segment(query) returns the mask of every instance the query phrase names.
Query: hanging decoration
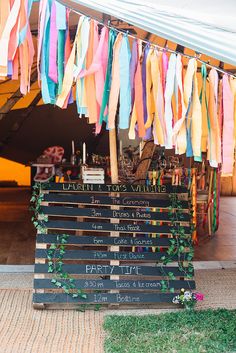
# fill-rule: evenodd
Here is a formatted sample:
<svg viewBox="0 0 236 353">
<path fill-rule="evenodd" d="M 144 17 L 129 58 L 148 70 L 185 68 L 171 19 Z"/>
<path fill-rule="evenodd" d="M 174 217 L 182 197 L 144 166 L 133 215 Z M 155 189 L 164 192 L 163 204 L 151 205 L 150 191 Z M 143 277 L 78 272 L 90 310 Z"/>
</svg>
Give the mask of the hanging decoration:
<svg viewBox="0 0 236 353">
<path fill-rule="evenodd" d="M 170 149 L 175 148 L 175 154 L 184 154 L 188 157 L 194 157 L 194 161 L 202 161 L 202 152 L 207 152 L 207 157 L 211 166 L 216 168 L 222 163 L 223 174 L 231 174 L 233 170 L 233 151 L 235 143 L 234 114 L 234 97 L 230 87 L 235 87 L 225 74 L 223 78 L 221 99 L 218 90 L 220 80 L 217 71 L 213 68 L 209 73 L 209 85 L 207 81 L 207 72 L 206 65 L 202 63 L 201 74 L 202 85 L 200 93 L 197 69 L 197 58 L 191 58 L 185 71 L 181 55 L 174 53 L 168 56 L 167 51 L 162 51 L 150 44 L 143 45 L 141 40 L 134 39 L 131 48 L 128 34 L 103 26 L 96 21 L 80 15 L 75 39 L 68 61 L 65 66 L 61 91 L 53 88 L 54 96 L 49 99 L 43 95 L 44 103 L 53 103 L 62 108 L 66 108 L 72 97 L 72 89 L 76 86 L 76 101 L 78 114 L 87 116 L 90 124 L 95 124 L 97 135 L 101 130 L 104 121 L 107 129 L 111 130 L 117 126 L 121 129 L 129 129 L 129 138 L 154 139 L 155 143 Z M 55 59 L 55 34 L 55 25 L 58 14 L 53 1 L 45 6 L 49 23 L 48 32 L 43 37 L 49 47 L 45 52 L 45 63 L 49 66 L 48 71 L 50 80 L 57 77 L 56 62 L 59 66 L 59 59 Z M 41 75 L 42 86 L 44 86 L 44 67 L 42 64 Z M 45 0 L 41 0 L 42 6 Z"/>
<path fill-rule="evenodd" d="M 70 51 L 69 17 L 69 10 L 54 0 L 41 0 L 39 6 L 38 40 L 37 64 L 38 72 L 38 78 L 42 93 L 42 97 L 45 104 L 55 104 L 57 99 L 58 95 L 62 93 L 62 84 L 65 73 L 65 67 L 68 62 Z M 67 97 L 67 102 L 74 102 L 69 93 Z"/>
<path fill-rule="evenodd" d="M 234 151 L 236 139 L 236 92 L 234 79 L 226 74 L 219 76 L 219 72 L 214 67 L 209 71 L 207 80 L 207 63 L 202 62 L 201 75 L 198 71 L 199 56 L 189 58 L 188 63 L 183 64 L 183 55 L 168 49 L 137 39 L 126 33 L 81 15 L 79 19 L 76 33 L 72 46 L 70 41 L 69 20 L 69 10 L 55 0 L 40 0 L 39 9 L 37 66 L 39 83 L 44 103 L 56 105 L 64 109 L 71 103 L 76 102 L 78 114 L 86 116 L 90 124 L 95 124 L 95 133 L 99 134 L 104 122 L 107 129 L 128 129 L 129 139 L 153 139 L 154 143 L 169 149 L 174 148 L 177 155 L 185 154 L 197 161 L 202 161 L 202 153 L 206 153 L 210 166 L 214 168 L 221 166 L 223 175 L 233 175 Z M 0 2 L 0 79 L 9 76 L 14 79 L 18 79 L 18 66 L 20 66 L 20 87 L 23 94 L 28 93 L 30 86 L 30 75 L 33 62 L 34 50 L 29 24 L 29 18 L 33 0 L 5 0 Z"/>
<path fill-rule="evenodd" d="M 33 63 L 34 53 L 34 47 L 29 21 L 33 0 L 5 0 L 0 2 L 0 76 L 0 80 L 9 77 L 17 80 L 19 75 L 19 67 L 20 69 L 20 92 L 25 95 L 30 89 L 30 84 L 31 68 Z"/>
<path fill-rule="evenodd" d="M 131 48 L 127 33 L 118 32 L 105 26 L 99 27 L 97 22 L 81 16 L 79 22 L 76 36 L 69 61 L 65 69 L 62 92 L 58 95 L 56 105 L 65 108 L 68 103 L 68 96 L 76 82 L 76 99 L 78 112 L 89 117 L 89 123 L 96 124 L 96 133 L 100 133 L 102 122 L 106 122 L 107 130 L 114 129 L 116 125 L 121 129 L 129 129 L 129 138 L 134 140 L 138 137 L 144 139 L 153 138 L 155 143 L 170 149 L 175 148 L 176 154 L 184 154 L 188 157 L 194 157 L 194 161 L 202 161 L 202 152 L 207 152 L 207 157 L 211 166 L 217 168 L 222 162 L 223 172 L 229 174 L 233 171 L 233 158 L 229 158 L 232 154 L 235 142 L 234 123 L 234 98 L 227 75 L 223 76 L 222 93 L 222 100 L 227 101 L 222 107 L 226 106 L 222 111 L 221 118 L 218 88 L 220 81 L 216 70 L 212 68 L 209 74 L 209 85 L 207 81 L 207 74 L 206 65 L 202 64 L 201 75 L 202 85 L 200 93 L 199 88 L 196 57 L 190 59 L 185 71 L 183 67 L 182 55 L 173 53 L 168 57 L 167 52 L 158 50 L 158 48 L 147 44 L 144 48 L 141 40 L 134 40 Z M 228 128 L 230 132 L 231 140 L 223 142 Z M 80 105 L 83 99 L 83 107 Z"/>
</svg>

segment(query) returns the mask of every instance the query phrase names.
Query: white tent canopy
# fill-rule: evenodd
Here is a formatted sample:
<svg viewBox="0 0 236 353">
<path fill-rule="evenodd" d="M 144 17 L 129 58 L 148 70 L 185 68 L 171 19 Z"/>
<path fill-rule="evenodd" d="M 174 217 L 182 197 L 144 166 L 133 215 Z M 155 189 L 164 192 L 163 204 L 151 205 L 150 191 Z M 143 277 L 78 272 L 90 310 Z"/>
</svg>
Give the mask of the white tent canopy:
<svg viewBox="0 0 236 353">
<path fill-rule="evenodd" d="M 236 66 L 236 23 L 235 19 L 236 13 L 236 0 L 226 0 L 222 2 L 221 0 L 149 0 L 147 1 L 141 0 L 59 0 L 58 1 L 75 10 L 84 12 L 85 9 L 98 11 L 113 16 L 149 32 L 177 43 L 183 46 L 217 59 L 223 62 L 231 64 Z"/>
</svg>

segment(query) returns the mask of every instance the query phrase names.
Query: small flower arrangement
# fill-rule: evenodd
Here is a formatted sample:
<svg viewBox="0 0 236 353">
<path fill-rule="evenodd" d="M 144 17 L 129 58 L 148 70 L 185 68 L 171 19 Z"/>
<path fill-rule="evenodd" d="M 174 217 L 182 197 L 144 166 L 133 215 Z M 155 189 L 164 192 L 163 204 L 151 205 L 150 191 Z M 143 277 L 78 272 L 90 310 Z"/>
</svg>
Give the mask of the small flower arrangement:
<svg viewBox="0 0 236 353">
<path fill-rule="evenodd" d="M 193 293 L 190 291 L 183 289 L 181 289 L 180 294 L 174 297 L 172 301 L 175 304 L 179 304 L 183 306 L 187 309 L 191 309 L 195 307 L 195 306 L 198 301 L 202 301 L 204 298 L 203 294 L 201 293 Z"/>
</svg>

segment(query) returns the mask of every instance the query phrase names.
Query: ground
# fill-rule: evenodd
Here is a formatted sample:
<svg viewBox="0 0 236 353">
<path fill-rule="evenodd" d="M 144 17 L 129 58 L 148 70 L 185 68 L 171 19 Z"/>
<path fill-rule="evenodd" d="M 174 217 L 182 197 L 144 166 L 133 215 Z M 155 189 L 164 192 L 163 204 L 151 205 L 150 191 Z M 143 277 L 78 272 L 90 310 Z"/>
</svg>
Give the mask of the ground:
<svg viewBox="0 0 236 353">
<path fill-rule="evenodd" d="M 115 327 L 107 324 L 112 321 L 116 326 L 120 323 L 108 318 L 106 323 L 106 332 L 103 329 L 103 325 L 108 316 L 118 314 L 126 318 L 120 321 L 122 327 L 127 324 L 126 317 L 132 315 L 134 320 L 140 321 L 136 316 L 150 315 L 164 313 L 172 311 L 176 313 L 182 313 L 183 309 L 174 308 L 168 309 L 102 310 L 97 312 L 90 310 L 84 313 L 76 310 L 34 310 L 32 307 L 32 297 L 33 273 L 6 273 L 0 273 L 0 353 L 114 353 L 122 352 L 139 353 L 139 350 L 116 351 L 107 349 L 105 352 L 104 345 L 105 334 L 109 335 Z M 197 310 L 224 308 L 235 311 L 236 307 L 236 267 L 234 263 L 228 262 L 228 268 L 222 269 L 200 270 L 196 270 L 196 281 L 198 290 L 204 293 L 206 299 L 198 305 Z M 232 315 L 229 313 L 225 322 L 222 326 L 223 330 L 231 325 L 229 333 L 234 329 L 235 319 L 231 320 Z M 183 351 L 174 350 L 165 352 L 170 353 L 201 353 L 198 351 Z M 148 353 L 163 353 L 163 351 L 149 350 Z M 116 340 L 119 339 L 119 331 L 117 336 L 112 337 Z M 153 335 L 153 330 L 150 330 L 150 337 Z M 222 351 L 221 352 L 233 353 L 233 351 Z M 154 332 L 155 337 L 150 338 L 155 341 L 156 333 Z M 8 271 L 11 271 L 11 267 L 7 266 Z M 200 327 L 202 320 L 198 320 Z M 236 335 L 231 335 L 234 340 Z M 210 353 L 203 350 L 202 353 Z M 221 265 L 217 262 L 217 266 Z"/>
</svg>

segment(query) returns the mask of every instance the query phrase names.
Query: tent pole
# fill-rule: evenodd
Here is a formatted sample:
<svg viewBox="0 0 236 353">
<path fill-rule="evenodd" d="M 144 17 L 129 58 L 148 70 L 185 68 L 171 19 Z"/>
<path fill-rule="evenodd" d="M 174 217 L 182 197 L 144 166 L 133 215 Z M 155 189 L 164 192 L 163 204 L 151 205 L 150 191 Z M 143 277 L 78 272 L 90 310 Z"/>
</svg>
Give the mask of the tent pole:
<svg viewBox="0 0 236 353">
<path fill-rule="evenodd" d="M 111 183 L 114 184 L 118 184 L 118 168 L 117 149 L 117 143 L 116 132 L 116 128 L 109 130 L 109 143 L 110 157 L 110 161 L 111 179 Z M 106 14 L 103 14 L 103 22 L 106 24 L 111 18 L 112 17 Z"/>
<path fill-rule="evenodd" d="M 111 181 L 112 184 L 118 184 L 118 168 L 117 147 L 116 128 L 109 130 L 109 139 L 110 159 Z M 109 251 L 112 252 L 118 252 L 120 251 L 120 247 L 116 245 L 112 245 L 114 246 L 110 246 Z M 118 260 L 111 260 L 110 263 L 111 266 L 118 266 L 120 265 L 120 261 Z M 119 275 L 111 275 L 109 280 L 117 281 L 120 279 Z M 118 237 L 120 236 L 119 232 L 113 231 L 111 232 L 110 233 L 110 237 Z M 115 224 L 119 223 L 119 219 L 117 218 L 115 219 L 111 219 L 110 222 Z M 110 210 L 118 210 L 120 206 L 112 205 Z M 111 193 L 110 196 L 115 197 L 120 197 L 119 193 Z M 110 293 L 118 293 L 118 291 L 116 290 L 111 290 Z M 117 304 L 110 304 L 109 307 L 111 308 L 115 306 L 117 306 Z"/>
<path fill-rule="evenodd" d="M 114 184 L 118 184 L 118 168 L 117 149 L 117 145 L 116 132 L 116 128 L 109 130 L 109 141 L 110 159 L 111 178 L 111 183 Z"/>
</svg>

